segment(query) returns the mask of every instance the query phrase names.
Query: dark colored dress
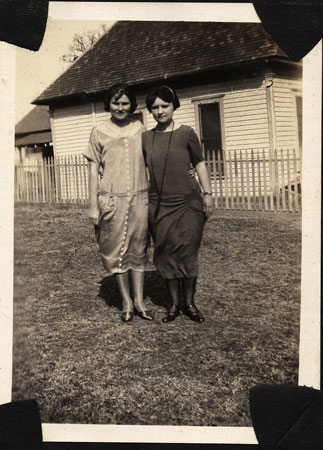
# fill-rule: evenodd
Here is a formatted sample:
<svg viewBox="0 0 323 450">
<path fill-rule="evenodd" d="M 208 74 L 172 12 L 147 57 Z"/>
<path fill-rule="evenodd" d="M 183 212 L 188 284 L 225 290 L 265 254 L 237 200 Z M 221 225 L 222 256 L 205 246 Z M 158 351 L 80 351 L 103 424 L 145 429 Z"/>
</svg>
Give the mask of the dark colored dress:
<svg viewBox="0 0 323 450">
<path fill-rule="evenodd" d="M 189 173 L 192 164 L 194 168 L 199 162 L 204 161 L 199 141 L 193 129 L 188 126 L 182 125 L 172 132 L 156 132 L 152 130 L 143 133 L 143 149 L 150 176 L 149 203 L 149 223 L 154 242 L 154 263 L 163 278 L 169 279 L 187 277 L 196 277 L 198 272 L 198 252 L 202 236 L 205 219 L 203 208 L 203 202 L 199 184 Z M 159 193 L 165 165 L 165 160 L 168 146 L 168 155 L 161 195 L 160 207 L 156 218 L 156 211 Z"/>
</svg>

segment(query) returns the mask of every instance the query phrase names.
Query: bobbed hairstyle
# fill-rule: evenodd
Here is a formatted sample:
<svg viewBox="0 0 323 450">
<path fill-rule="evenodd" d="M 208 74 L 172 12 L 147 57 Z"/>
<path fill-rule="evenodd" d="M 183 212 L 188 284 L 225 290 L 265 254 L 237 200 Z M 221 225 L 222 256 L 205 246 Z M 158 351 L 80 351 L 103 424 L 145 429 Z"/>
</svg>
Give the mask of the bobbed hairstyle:
<svg viewBox="0 0 323 450">
<path fill-rule="evenodd" d="M 175 90 L 170 87 L 166 85 L 160 85 L 162 86 L 155 87 L 151 89 L 150 90 L 147 95 L 146 100 L 146 105 L 149 112 L 153 111 L 152 110 L 153 103 L 154 103 L 157 97 L 168 103 L 172 103 L 173 105 L 174 110 L 175 110 L 180 107 L 180 102 Z"/>
<path fill-rule="evenodd" d="M 123 96 L 123 95 L 127 96 L 129 100 L 131 105 L 130 108 L 130 114 L 131 114 L 136 110 L 137 106 L 136 98 L 132 89 L 128 84 L 124 83 L 118 83 L 113 85 L 106 91 L 104 101 L 104 109 L 109 112 L 110 110 L 110 102 L 115 95 L 117 100 Z"/>
</svg>

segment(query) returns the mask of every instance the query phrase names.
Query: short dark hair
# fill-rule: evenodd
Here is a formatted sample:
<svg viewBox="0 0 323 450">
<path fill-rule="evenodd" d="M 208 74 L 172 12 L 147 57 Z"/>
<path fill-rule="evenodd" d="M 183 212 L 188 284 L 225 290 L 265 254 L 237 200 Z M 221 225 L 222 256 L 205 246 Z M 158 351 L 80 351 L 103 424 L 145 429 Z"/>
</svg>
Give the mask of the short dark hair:
<svg viewBox="0 0 323 450">
<path fill-rule="evenodd" d="M 146 98 L 146 105 L 149 112 L 151 112 L 153 104 L 158 96 L 161 99 L 166 102 L 173 103 L 174 110 L 175 110 L 180 107 L 180 102 L 175 90 L 167 85 L 160 85 L 162 86 L 155 87 L 150 89 Z"/>
<path fill-rule="evenodd" d="M 132 113 L 136 110 L 137 106 L 136 98 L 132 88 L 127 84 L 125 83 L 118 83 L 113 85 L 106 91 L 104 101 L 104 109 L 109 112 L 110 110 L 110 104 L 111 100 L 115 95 L 117 99 L 118 99 L 125 95 L 128 97 L 131 105 L 130 108 L 130 113 Z"/>
</svg>

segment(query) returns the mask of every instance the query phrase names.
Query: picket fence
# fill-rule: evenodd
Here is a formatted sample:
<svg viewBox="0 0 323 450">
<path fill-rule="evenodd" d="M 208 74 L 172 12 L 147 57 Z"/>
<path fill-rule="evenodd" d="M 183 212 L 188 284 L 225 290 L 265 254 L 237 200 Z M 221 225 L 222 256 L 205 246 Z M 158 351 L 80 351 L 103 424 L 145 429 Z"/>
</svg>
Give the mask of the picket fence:
<svg viewBox="0 0 323 450">
<path fill-rule="evenodd" d="M 291 212 L 301 212 L 301 160 L 297 156 L 295 150 L 274 151 L 274 155 L 271 159 L 264 152 L 249 150 L 251 151 L 228 151 L 223 159 L 216 159 L 214 152 L 206 158 L 206 162 L 212 184 L 212 192 L 216 209 L 249 210 Z M 88 161 L 80 155 L 74 155 L 40 160 L 31 160 L 15 167 L 15 200 L 19 202 L 80 203 L 88 203 Z"/>
</svg>

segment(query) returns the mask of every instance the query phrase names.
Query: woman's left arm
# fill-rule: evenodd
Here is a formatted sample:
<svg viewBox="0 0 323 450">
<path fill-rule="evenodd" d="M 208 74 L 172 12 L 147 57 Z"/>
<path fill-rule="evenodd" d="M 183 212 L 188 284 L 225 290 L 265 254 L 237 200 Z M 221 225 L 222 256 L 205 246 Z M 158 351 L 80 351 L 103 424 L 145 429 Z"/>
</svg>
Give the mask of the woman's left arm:
<svg viewBox="0 0 323 450">
<path fill-rule="evenodd" d="M 203 191 L 203 199 L 204 209 L 207 219 L 210 217 L 213 211 L 214 204 L 212 196 L 211 184 L 208 172 L 206 165 L 204 161 L 202 161 L 197 164 L 195 168 L 201 185 L 202 185 Z"/>
<path fill-rule="evenodd" d="M 188 140 L 188 150 L 189 148 L 191 162 L 195 168 L 200 182 L 202 186 L 204 196 L 203 197 L 204 210 L 207 219 L 210 217 L 213 211 L 213 201 L 211 188 L 211 184 L 207 168 L 204 160 L 200 143 L 198 138 L 195 132 L 191 129 Z"/>
</svg>

